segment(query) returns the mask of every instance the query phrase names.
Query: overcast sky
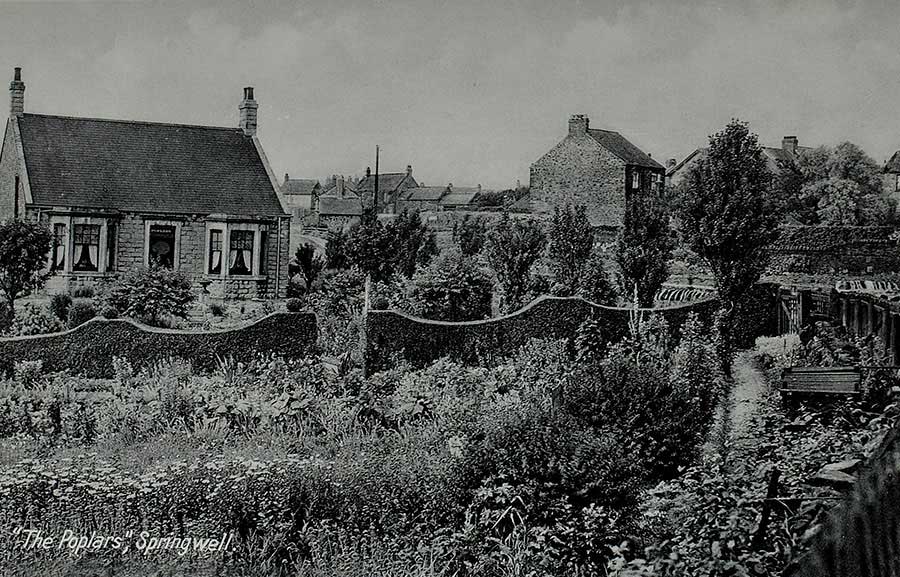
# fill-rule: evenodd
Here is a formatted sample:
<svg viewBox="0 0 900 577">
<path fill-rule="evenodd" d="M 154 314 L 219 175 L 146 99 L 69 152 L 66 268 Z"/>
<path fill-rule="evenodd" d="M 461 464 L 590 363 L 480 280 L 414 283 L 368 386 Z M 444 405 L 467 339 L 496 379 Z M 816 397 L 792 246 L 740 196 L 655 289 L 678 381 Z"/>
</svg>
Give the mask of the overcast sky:
<svg viewBox="0 0 900 577">
<path fill-rule="evenodd" d="M 374 145 L 382 145 L 382 172 L 399 171 L 412 163 L 416 178 L 428 184 L 476 185 L 498 188 L 528 181 L 529 165 L 564 136 L 570 114 L 587 113 L 593 126 L 617 130 L 659 160 L 686 155 L 735 116 L 749 122 L 764 144 L 779 145 L 783 134 L 797 134 L 802 145 L 834 144 L 845 139 L 858 143 L 880 163 L 900 147 L 900 1 L 807 0 L 677 1 L 670 0 L 550 1 L 409 0 L 400 2 L 325 1 L 95 2 L 85 0 L 0 2 L 0 79 L 6 84 L 14 66 L 22 66 L 28 112 L 211 125 L 236 125 L 242 86 L 254 85 L 259 106 L 259 136 L 277 175 L 323 178 L 330 174 L 360 174 L 374 162 Z"/>
</svg>

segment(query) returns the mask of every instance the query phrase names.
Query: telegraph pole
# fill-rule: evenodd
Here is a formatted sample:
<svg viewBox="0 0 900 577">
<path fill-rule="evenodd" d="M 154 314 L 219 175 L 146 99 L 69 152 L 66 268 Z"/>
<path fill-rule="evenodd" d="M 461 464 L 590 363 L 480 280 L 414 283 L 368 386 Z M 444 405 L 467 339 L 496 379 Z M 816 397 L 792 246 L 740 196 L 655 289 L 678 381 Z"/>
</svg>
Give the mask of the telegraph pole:
<svg viewBox="0 0 900 577">
<path fill-rule="evenodd" d="M 379 200 L 380 202 L 379 193 L 379 163 L 380 147 L 376 145 L 375 173 L 374 188 L 374 206 L 376 215 L 379 208 Z"/>
</svg>

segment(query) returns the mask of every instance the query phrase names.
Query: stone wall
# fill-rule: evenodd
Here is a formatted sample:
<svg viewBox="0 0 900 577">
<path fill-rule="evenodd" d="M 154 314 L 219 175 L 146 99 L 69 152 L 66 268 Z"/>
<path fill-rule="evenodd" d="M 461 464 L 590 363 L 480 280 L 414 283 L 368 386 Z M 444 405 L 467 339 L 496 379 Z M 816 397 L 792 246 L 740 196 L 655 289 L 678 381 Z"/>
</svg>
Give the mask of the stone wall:
<svg viewBox="0 0 900 577">
<path fill-rule="evenodd" d="M 569 135 L 531 166 L 530 183 L 530 192 L 532 200 L 532 212 L 552 211 L 554 207 L 568 203 L 585 205 L 592 225 L 620 226 L 624 217 L 626 202 L 625 190 L 626 182 L 625 163 L 600 145 L 589 135 L 577 136 Z"/>
<path fill-rule="evenodd" d="M 900 248 L 897 241 L 890 238 L 896 230 L 892 227 L 812 226 L 791 226 L 781 228 L 780 236 L 770 249 L 772 257 L 769 267 L 770 274 L 789 273 L 828 274 L 838 273 L 855 274 L 892 272 L 900 271 Z"/>
<path fill-rule="evenodd" d="M 0 156 L 0 220 L 7 220 L 13 217 L 15 202 L 14 195 L 16 176 L 22 177 L 22 172 L 19 166 L 19 157 L 17 151 L 17 142 L 15 136 L 14 124 L 13 120 L 6 120 L 2 152 Z M 19 205 L 20 211 L 24 212 L 24 198 L 20 198 Z M 24 184 L 20 184 L 20 195 L 24 190 Z"/>
</svg>

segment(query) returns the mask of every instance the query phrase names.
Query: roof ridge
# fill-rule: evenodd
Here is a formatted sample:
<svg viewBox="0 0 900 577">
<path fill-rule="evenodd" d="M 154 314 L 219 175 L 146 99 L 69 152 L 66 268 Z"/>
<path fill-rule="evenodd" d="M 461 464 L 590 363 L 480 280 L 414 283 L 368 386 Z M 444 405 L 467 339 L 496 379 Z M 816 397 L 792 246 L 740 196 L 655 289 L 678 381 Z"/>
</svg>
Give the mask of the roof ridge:
<svg viewBox="0 0 900 577">
<path fill-rule="evenodd" d="M 204 125 L 165 122 L 136 120 L 116 119 L 89 117 L 85 117 L 31 113 L 25 113 L 24 116 L 40 117 L 45 118 L 56 118 L 70 120 L 80 120 L 96 122 L 103 122 L 125 124 L 138 124 L 158 126 L 164 126 L 190 128 L 227 131 L 241 131 L 240 127 L 228 127 Z"/>
</svg>

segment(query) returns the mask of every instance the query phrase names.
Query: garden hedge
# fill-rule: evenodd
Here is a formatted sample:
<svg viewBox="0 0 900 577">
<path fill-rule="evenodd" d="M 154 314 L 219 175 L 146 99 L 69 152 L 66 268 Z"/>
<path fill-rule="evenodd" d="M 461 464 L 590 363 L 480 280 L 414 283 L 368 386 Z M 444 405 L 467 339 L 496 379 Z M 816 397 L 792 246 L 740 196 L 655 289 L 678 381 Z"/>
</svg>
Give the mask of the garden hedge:
<svg viewBox="0 0 900 577">
<path fill-rule="evenodd" d="M 365 321 L 365 369 L 368 374 L 388 369 L 399 360 L 404 360 L 414 367 L 422 367 L 439 358 L 447 357 L 469 365 L 489 365 L 509 356 L 532 339 L 566 339 L 574 337 L 580 324 L 590 318 L 597 318 L 607 327 L 609 338 L 614 341 L 624 335 L 628 325 L 631 309 L 601 306 L 577 297 L 542 296 L 518 311 L 500 318 L 463 322 L 446 322 L 417 318 L 395 310 L 368 310 Z M 663 314 L 676 337 L 679 328 L 689 313 L 696 310 L 705 321 L 711 318 L 719 303 L 714 298 L 674 307 L 645 310 L 651 314 Z"/>
<path fill-rule="evenodd" d="M 42 361 L 46 371 L 68 370 L 74 374 L 100 378 L 112 377 L 113 373 L 112 356 L 126 357 L 136 368 L 170 357 L 182 358 L 190 361 L 197 370 L 210 370 L 216 366 L 217 356 L 230 356 L 240 362 L 248 362 L 260 353 L 275 353 L 286 358 L 302 358 L 315 353 L 317 334 L 316 315 L 310 312 L 291 313 L 282 312 L 271 314 L 251 324 L 236 328 L 201 332 L 151 328 L 126 319 L 107 319 L 95 318 L 73 329 L 59 333 L 0 339 L 0 369 L 8 375 L 17 361 Z"/>
</svg>

